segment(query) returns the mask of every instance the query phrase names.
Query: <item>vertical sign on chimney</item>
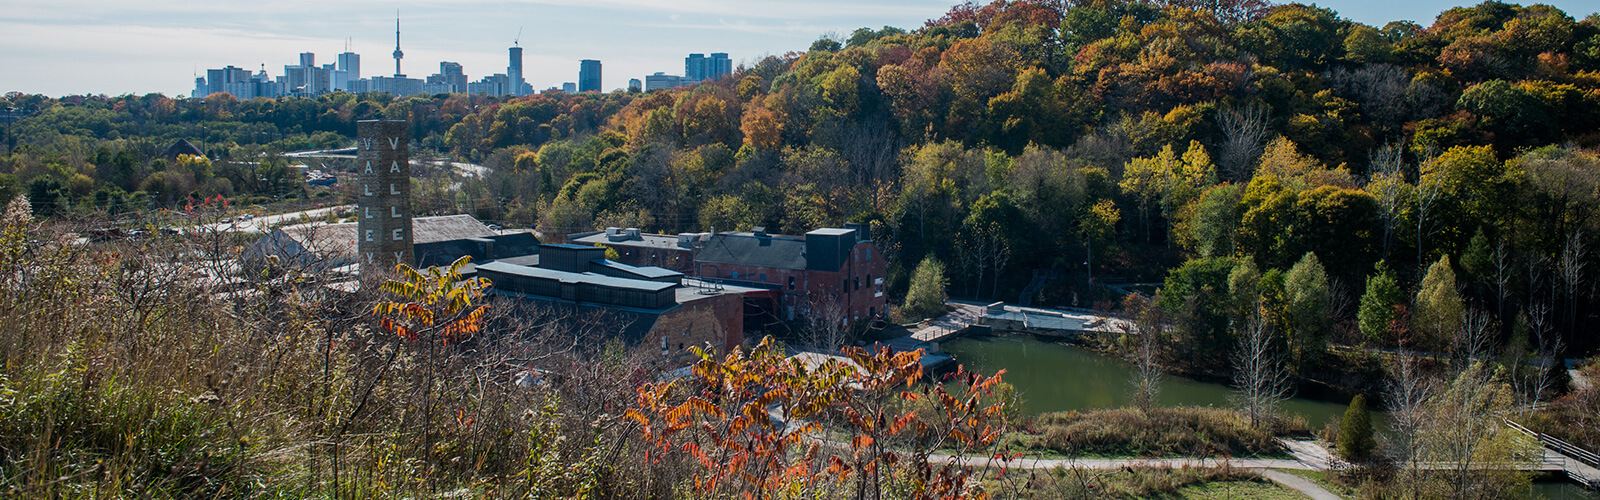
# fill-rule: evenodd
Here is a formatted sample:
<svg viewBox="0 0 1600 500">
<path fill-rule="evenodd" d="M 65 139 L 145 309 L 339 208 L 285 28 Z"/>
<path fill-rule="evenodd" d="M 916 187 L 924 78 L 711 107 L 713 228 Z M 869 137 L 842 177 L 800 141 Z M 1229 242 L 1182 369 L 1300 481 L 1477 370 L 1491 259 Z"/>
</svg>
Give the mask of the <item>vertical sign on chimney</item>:
<svg viewBox="0 0 1600 500">
<path fill-rule="evenodd" d="M 408 122 L 403 120 L 364 120 L 357 123 L 358 140 L 357 145 L 358 214 L 357 248 L 363 274 L 389 272 L 398 262 L 414 266 L 410 183 Z"/>
</svg>

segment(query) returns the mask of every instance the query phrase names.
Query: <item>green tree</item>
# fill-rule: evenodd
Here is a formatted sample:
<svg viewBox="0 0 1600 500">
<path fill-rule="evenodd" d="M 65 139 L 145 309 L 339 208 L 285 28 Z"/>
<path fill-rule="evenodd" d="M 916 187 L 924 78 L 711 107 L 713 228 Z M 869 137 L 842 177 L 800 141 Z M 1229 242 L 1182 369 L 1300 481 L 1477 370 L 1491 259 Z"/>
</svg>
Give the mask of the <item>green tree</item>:
<svg viewBox="0 0 1600 500">
<path fill-rule="evenodd" d="M 944 310 L 944 303 L 947 297 L 945 289 L 946 283 L 945 266 L 931 255 L 924 258 L 914 271 L 904 306 L 902 311 L 907 318 L 925 318 L 940 315 Z"/>
<path fill-rule="evenodd" d="M 1358 328 L 1372 342 L 1382 342 L 1394 328 L 1400 313 L 1399 307 L 1403 306 L 1405 298 L 1393 273 L 1382 260 L 1375 265 L 1374 272 L 1366 281 L 1366 288 L 1361 298 L 1358 313 Z"/>
<path fill-rule="evenodd" d="M 1284 279 L 1284 290 L 1287 308 L 1287 315 L 1292 333 L 1290 339 L 1298 367 L 1303 371 L 1318 362 L 1326 349 L 1332 324 L 1330 307 L 1332 295 L 1328 276 L 1315 253 L 1308 253 L 1286 273 Z"/>
<path fill-rule="evenodd" d="M 1340 454 L 1347 460 L 1358 463 L 1367 462 L 1372 458 L 1372 454 L 1375 444 L 1374 434 L 1369 411 L 1366 404 L 1364 395 L 1358 394 L 1353 399 L 1341 419 L 1338 436 L 1338 446 Z"/>
<path fill-rule="evenodd" d="M 1413 329 L 1421 335 L 1416 341 L 1431 349 L 1443 349 L 1448 345 L 1451 338 L 1462 326 L 1463 302 L 1457 287 L 1455 274 L 1448 255 L 1445 255 L 1429 267 L 1417 290 L 1414 304 Z"/>
</svg>

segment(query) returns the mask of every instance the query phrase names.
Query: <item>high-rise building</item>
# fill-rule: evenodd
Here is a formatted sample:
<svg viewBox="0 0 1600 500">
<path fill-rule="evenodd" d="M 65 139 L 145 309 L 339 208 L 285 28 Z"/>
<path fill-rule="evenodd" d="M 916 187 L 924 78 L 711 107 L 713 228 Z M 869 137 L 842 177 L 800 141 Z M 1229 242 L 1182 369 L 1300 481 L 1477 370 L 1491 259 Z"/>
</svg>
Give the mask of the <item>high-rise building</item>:
<svg viewBox="0 0 1600 500">
<path fill-rule="evenodd" d="M 229 92 L 229 84 L 240 83 L 248 83 L 251 77 L 250 71 L 230 65 L 220 69 L 210 69 L 206 71 L 206 95 L 223 92 Z M 241 99 L 249 99 L 256 96 L 250 95 L 234 95 Z"/>
<path fill-rule="evenodd" d="M 304 52 L 299 54 L 299 65 L 302 67 L 315 67 L 315 55 L 311 52 Z"/>
<path fill-rule="evenodd" d="M 718 80 L 722 77 L 732 73 L 732 63 L 727 53 L 713 53 L 708 57 L 699 53 L 691 53 L 685 60 L 685 72 L 683 78 L 687 84 L 707 80 Z"/>
<path fill-rule="evenodd" d="M 645 91 L 651 91 L 661 89 L 668 89 L 677 87 L 681 85 L 684 78 L 676 75 L 667 75 L 662 72 L 658 72 L 654 74 L 646 76 L 644 88 Z"/>
<path fill-rule="evenodd" d="M 602 66 L 599 60 L 586 59 L 580 61 L 580 71 L 577 92 L 601 91 L 601 76 Z"/>
<path fill-rule="evenodd" d="M 440 63 L 439 73 L 428 77 L 426 82 L 430 89 L 428 93 L 468 93 L 468 79 L 459 63 L 445 61 Z"/>
<path fill-rule="evenodd" d="M 641 91 L 643 88 L 642 80 L 635 78 L 629 80 L 628 85 L 628 92 L 634 92 Z"/>
<path fill-rule="evenodd" d="M 732 74 L 732 62 L 727 53 L 711 53 L 708 62 L 708 69 L 710 70 L 706 77 L 708 79 L 715 80 L 719 80 L 724 76 Z"/>
<path fill-rule="evenodd" d="M 704 54 L 696 53 L 691 53 L 685 60 L 685 70 L 683 78 L 692 82 L 697 82 L 707 78 L 707 61 Z"/>
<path fill-rule="evenodd" d="M 349 80 L 357 80 L 361 78 L 360 65 L 360 58 L 359 54 L 347 51 L 337 56 L 337 69 L 345 71 Z"/>
<path fill-rule="evenodd" d="M 514 95 L 522 95 L 524 82 L 522 48 L 515 45 L 509 49 L 509 62 L 507 76 L 509 78 L 511 87 L 507 93 Z"/>
<path fill-rule="evenodd" d="M 563 93 L 572 94 L 577 92 L 577 84 L 573 82 L 563 82 L 561 89 Z"/>
</svg>

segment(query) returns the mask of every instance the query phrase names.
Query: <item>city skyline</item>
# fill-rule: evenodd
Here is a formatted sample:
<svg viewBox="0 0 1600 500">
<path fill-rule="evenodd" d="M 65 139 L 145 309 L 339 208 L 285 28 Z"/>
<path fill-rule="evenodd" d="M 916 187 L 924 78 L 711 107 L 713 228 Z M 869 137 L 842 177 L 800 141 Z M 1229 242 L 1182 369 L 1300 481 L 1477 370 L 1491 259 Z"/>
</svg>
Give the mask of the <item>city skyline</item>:
<svg viewBox="0 0 1600 500">
<path fill-rule="evenodd" d="M 16 4 L 0 16 L 0 63 L 19 70 L 0 73 L 0 90 L 54 95 L 162 93 L 171 96 L 188 95 L 194 76 L 205 76 L 205 70 L 233 65 L 256 73 L 264 63 L 270 73 L 295 62 L 297 53 L 313 52 L 327 59 L 349 47 L 376 65 L 392 63 L 394 10 L 398 7 L 405 33 L 405 72 L 415 77 L 432 73 L 441 61 L 458 62 L 472 78 L 507 72 L 506 51 L 516 40 L 524 50 L 524 79 L 537 91 L 577 80 L 580 59 L 605 61 L 601 91 L 627 88 L 627 81 L 660 72 L 678 74 L 685 53 L 727 51 L 735 66 L 752 63 L 765 56 L 805 50 L 814 40 L 827 35 L 846 37 L 854 28 L 892 26 L 912 30 L 949 10 L 952 0 L 870 0 L 854 3 L 795 4 L 764 0 L 745 1 L 697 0 L 666 5 L 640 0 L 538 0 L 510 3 L 457 0 L 442 3 L 353 1 L 335 4 L 297 0 L 277 1 L 269 5 L 199 4 L 174 0 L 158 0 L 131 5 L 99 0 L 64 0 Z M 1337 0 L 1317 3 L 1368 25 L 1406 19 L 1429 25 L 1437 13 L 1460 2 L 1432 0 L 1400 4 L 1370 0 Z M 1595 12 L 1595 6 L 1579 0 L 1546 1 L 1578 19 Z"/>
</svg>

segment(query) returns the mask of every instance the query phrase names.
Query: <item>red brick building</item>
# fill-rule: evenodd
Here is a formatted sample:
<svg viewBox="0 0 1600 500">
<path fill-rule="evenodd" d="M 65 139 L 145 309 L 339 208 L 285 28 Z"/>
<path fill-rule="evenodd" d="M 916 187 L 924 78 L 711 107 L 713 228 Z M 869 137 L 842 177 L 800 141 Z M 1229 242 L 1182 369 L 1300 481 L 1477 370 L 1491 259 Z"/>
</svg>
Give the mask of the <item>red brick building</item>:
<svg viewBox="0 0 1600 500">
<path fill-rule="evenodd" d="M 687 233 L 675 236 L 643 233 L 636 229 L 609 228 L 605 231 L 570 235 L 569 242 L 582 245 L 601 245 L 616 251 L 619 262 L 637 266 L 660 266 L 709 282 L 767 290 L 772 294 L 748 294 L 752 309 L 767 309 L 768 317 L 789 321 L 805 319 L 816 314 L 836 315 L 845 323 L 887 317 L 887 307 L 884 281 L 888 264 L 871 239 L 870 231 L 865 224 L 847 224 L 845 228 L 827 228 L 811 231 L 802 236 L 775 235 L 758 228 L 751 232 Z"/>
<path fill-rule="evenodd" d="M 771 235 L 759 230 L 747 233 L 721 233 L 710 237 L 696 256 L 696 277 L 749 287 L 776 289 L 780 294 L 777 307 L 784 320 L 796 320 L 829 309 L 836 310 L 846 324 L 887 316 L 887 300 L 884 283 L 887 263 L 873 242 L 865 225 L 853 225 L 844 229 L 830 228 L 814 230 L 801 237 Z"/>
</svg>

